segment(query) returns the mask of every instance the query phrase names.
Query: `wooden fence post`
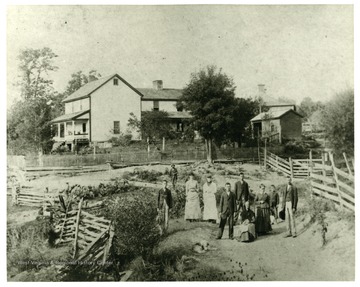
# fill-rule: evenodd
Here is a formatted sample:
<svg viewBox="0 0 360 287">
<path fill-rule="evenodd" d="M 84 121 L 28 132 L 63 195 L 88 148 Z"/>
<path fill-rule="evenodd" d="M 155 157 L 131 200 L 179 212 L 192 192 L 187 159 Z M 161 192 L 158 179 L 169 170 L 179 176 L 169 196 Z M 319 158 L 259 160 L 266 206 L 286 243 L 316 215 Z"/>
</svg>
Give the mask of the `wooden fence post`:
<svg viewBox="0 0 360 287">
<path fill-rule="evenodd" d="M 77 254 L 77 244 L 79 228 L 80 218 L 81 211 L 83 200 L 83 198 L 81 198 L 81 199 L 78 206 L 78 211 L 76 221 L 75 231 L 74 248 L 73 258 L 75 258 Z"/>
<path fill-rule="evenodd" d="M 343 156 L 345 160 L 348 171 L 351 176 L 352 174 L 352 170 L 351 172 L 350 166 L 347 159 L 346 154 L 347 153 L 343 152 Z"/>
<path fill-rule="evenodd" d="M 312 150 L 310 150 L 309 153 L 309 166 L 308 167 L 311 174 L 313 171 L 313 167 L 312 154 Z"/>
<path fill-rule="evenodd" d="M 276 154 L 276 171 L 279 171 L 279 158 Z"/>
<path fill-rule="evenodd" d="M 260 148 L 260 139 L 259 128 L 258 131 L 257 136 L 258 134 L 257 138 L 258 144 L 258 159 L 259 165 L 261 168 L 261 163 Z"/>
<path fill-rule="evenodd" d="M 329 153 L 329 155 L 332 167 L 334 179 L 335 179 L 336 188 L 338 193 L 340 208 L 344 207 L 343 206 L 342 199 L 338 182 L 338 178 L 337 174 L 335 170 L 335 166 L 334 162 L 333 155 L 332 153 Z"/>
<path fill-rule="evenodd" d="M 265 143 L 264 158 L 264 165 L 266 171 L 267 168 L 267 138 L 265 138 Z"/>
<path fill-rule="evenodd" d="M 108 256 L 110 248 L 111 248 L 113 238 L 114 234 L 114 227 L 112 223 L 111 222 L 108 229 L 109 235 L 109 237 L 106 244 L 104 248 L 103 262 L 101 262 L 105 265 L 106 264 L 106 260 Z"/>
<path fill-rule="evenodd" d="M 325 155 L 322 151 L 322 173 L 323 177 L 326 177 L 325 161 Z M 325 184 L 324 180 L 323 183 L 324 184 Z"/>
<path fill-rule="evenodd" d="M 16 181 L 13 176 L 11 180 L 12 182 L 12 206 L 17 205 L 18 205 L 18 201 L 17 186 Z"/>
<path fill-rule="evenodd" d="M 293 167 L 293 162 L 291 157 L 289 157 L 290 172 L 291 178 L 295 177 L 294 176 Z"/>
</svg>

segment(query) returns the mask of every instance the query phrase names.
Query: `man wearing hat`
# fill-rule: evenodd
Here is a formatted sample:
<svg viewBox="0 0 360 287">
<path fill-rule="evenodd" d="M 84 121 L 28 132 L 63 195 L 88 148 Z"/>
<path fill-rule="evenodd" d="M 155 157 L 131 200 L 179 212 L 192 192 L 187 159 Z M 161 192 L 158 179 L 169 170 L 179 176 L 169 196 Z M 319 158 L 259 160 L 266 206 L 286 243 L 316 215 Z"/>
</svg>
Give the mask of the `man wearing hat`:
<svg viewBox="0 0 360 287">
<path fill-rule="evenodd" d="M 249 188 L 248 184 L 244 179 L 244 173 L 242 172 L 240 172 L 240 179 L 239 181 L 235 183 L 235 187 L 234 191 L 236 200 L 237 208 L 237 212 L 234 219 L 236 224 L 238 219 L 240 212 L 244 210 L 245 208 L 245 202 L 249 201 Z"/>
<path fill-rule="evenodd" d="M 171 192 L 167 187 L 167 180 L 163 180 L 163 184 L 161 189 L 159 190 L 158 194 L 157 207 L 158 217 L 158 221 L 161 227 L 162 231 L 162 232 L 166 232 L 168 228 L 169 216 L 169 211 L 172 207 L 173 203 Z"/>
<path fill-rule="evenodd" d="M 282 208 L 285 208 L 285 219 L 287 228 L 287 232 L 284 237 L 291 237 L 291 236 L 295 238 L 297 236 L 295 222 L 294 216 L 297 208 L 298 198 L 297 188 L 292 184 L 292 180 L 290 176 L 288 176 L 288 183 L 284 191 L 282 204 L 283 204 Z"/>
<path fill-rule="evenodd" d="M 174 164 L 172 164 L 171 167 L 170 172 L 170 176 L 172 181 L 172 185 L 174 189 L 175 189 L 175 188 L 177 181 L 177 176 L 178 172 Z"/>
</svg>

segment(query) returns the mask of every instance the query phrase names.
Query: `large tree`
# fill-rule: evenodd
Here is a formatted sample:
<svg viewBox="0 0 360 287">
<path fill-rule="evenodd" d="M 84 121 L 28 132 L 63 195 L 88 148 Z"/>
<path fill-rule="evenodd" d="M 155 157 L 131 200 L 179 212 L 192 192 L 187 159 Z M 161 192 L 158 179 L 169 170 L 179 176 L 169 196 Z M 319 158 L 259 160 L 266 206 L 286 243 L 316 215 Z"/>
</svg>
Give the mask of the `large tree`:
<svg viewBox="0 0 360 287">
<path fill-rule="evenodd" d="M 259 102 L 250 98 L 235 98 L 235 103 L 233 111 L 233 120 L 231 124 L 227 128 L 228 132 L 227 137 L 230 142 L 237 142 L 239 146 L 246 140 L 248 140 L 250 136 L 251 138 L 250 120 L 259 113 Z"/>
<path fill-rule="evenodd" d="M 170 123 L 168 117 L 168 113 L 164 111 L 144 111 L 141 115 L 141 120 L 139 120 L 132 112 L 129 119 L 128 124 L 129 128 L 134 130 L 137 132 L 141 133 L 143 138 L 148 138 L 152 140 L 158 140 L 164 137 L 169 137 L 171 130 Z"/>
<path fill-rule="evenodd" d="M 22 50 L 18 58 L 20 62 L 19 66 L 20 74 L 20 80 L 18 84 L 21 90 L 21 97 L 12 107 L 9 112 L 7 122 L 7 132 L 8 146 L 16 153 L 23 153 L 47 150 L 51 145 L 52 131 L 49 123 L 52 118 L 54 108 L 53 101 L 57 99 L 58 94 L 54 91 L 53 82 L 49 77 L 49 72 L 57 71 L 57 67 L 53 64 L 54 60 L 57 56 L 50 48 L 44 48 L 42 49 L 28 49 Z"/>
<path fill-rule="evenodd" d="M 303 114 L 306 119 L 310 118 L 313 113 L 323 108 L 324 106 L 322 102 L 318 101 L 314 102 L 310 97 L 305 97 L 300 104 L 300 110 L 302 114 Z"/>
<path fill-rule="evenodd" d="M 354 90 L 346 90 L 346 91 L 336 94 L 332 100 L 326 104 L 322 114 L 322 124 L 324 128 L 326 136 L 335 152 L 346 152 L 352 156 L 354 152 Z"/>
<path fill-rule="evenodd" d="M 191 74 L 190 81 L 184 89 L 180 100 L 185 110 L 189 111 L 192 116 L 191 120 L 194 127 L 205 140 L 208 161 L 212 163 L 212 144 L 214 140 L 218 142 L 226 138 L 228 126 L 233 124 L 233 112 L 235 101 L 235 87 L 232 79 L 223 73 L 221 69 L 218 70 L 215 66 L 209 66 L 196 73 Z"/>
<path fill-rule="evenodd" d="M 88 83 L 98 79 L 102 76 L 102 75 L 95 70 L 91 70 L 88 74 L 81 72 L 83 71 L 79 71 L 77 72 L 72 74 L 65 91 L 65 94 L 68 95 L 72 94 L 82 86 Z"/>
</svg>

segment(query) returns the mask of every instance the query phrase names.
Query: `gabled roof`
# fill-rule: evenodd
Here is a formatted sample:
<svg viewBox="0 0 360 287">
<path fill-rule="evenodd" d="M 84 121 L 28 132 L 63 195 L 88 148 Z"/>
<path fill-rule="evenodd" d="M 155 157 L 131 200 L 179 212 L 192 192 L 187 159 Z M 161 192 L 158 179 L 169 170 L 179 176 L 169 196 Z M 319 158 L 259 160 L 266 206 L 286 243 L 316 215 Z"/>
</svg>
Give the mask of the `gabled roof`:
<svg viewBox="0 0 360 287">
<path fill-rule="evenodd" d="M 62 122 L 66 121 L 73 120 L 87 113 L 89 113 L 89 110 L 84 110 L 86 111 L 81 111 L 69 114 L 65 114 L 58 117 L 52 120 L 51 123 L 55 123 Z"/>
<path fill-rule="evenodd" d="M 175 101 L 179 99 L 180 98 L 182 94 L 182 90 L 180 89 L 160 89 L 160 90 L 149 88 L 137 88 L 138 91 L 143 95 L 142 100 L 171 100 Z"/>
<path fill-rule="evenodd" d="M 291 112 L 302 118 L 303 116 L 298 113 L 292 109 L 287 109 L 289 110 L 273 111 L 269 113 L 270 112 L 263 112 L 251 119 L 251 122 L 266 120 L 275 119 L 280 118 Z"/>
<path fill-rule="evenodd" d="M 132 86 L 126 81 L 117 74 L 112 74 L 112 75 L 105 77 L 103 77 L 97 80 L 90 82 L 86 84 L 63 100 L 62 102 L 70 102 L 76 100 L 77 100 L 88 97 L 92 93 L 98 89 L 109 81 L 113 78 L 116 77 L 118 78 L 125 84 L 134 91 L 141 96 L 141 95 L 137 89 L 136 89 Z"/>
</svg>

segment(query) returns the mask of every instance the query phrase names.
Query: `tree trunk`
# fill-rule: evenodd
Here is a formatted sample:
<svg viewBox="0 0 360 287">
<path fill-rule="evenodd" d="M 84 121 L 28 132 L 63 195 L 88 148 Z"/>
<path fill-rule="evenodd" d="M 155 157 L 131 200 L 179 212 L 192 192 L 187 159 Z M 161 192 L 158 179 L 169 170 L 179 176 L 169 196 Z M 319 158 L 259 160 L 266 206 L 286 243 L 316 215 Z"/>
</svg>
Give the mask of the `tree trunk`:
<svg viewBox="0 0 360 287">
<path fill-rule="evenodd" d="M 213 160 L 212 153 L 212 140 L 210 139 L 205 139 L 206 151 L 207 155 L 207 159 L 208 163 L 212 164 Z"/>
</svg>

